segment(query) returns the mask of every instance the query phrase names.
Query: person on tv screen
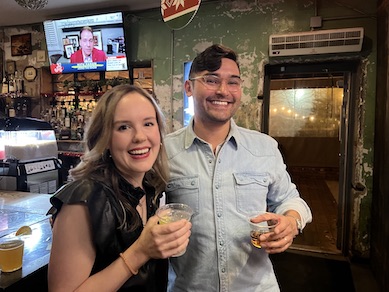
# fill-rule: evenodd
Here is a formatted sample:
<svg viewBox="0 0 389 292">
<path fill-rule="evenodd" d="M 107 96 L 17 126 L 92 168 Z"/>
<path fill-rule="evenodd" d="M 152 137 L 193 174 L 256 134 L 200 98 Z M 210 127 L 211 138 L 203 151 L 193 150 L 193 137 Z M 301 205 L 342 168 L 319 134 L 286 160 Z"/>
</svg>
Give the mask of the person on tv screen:
<svg viewBox="0 0 389 292">
<path fill-rule="evenodd" d="M 86 26 L 81 29 L 80 34 L 80 49 L 72 54 L 70 58 L 70 62 L 73 63 L 99 62 L 106 61 L 106 56 L 105 52 L 94 47 L 94 43 L 93 30 L 91 27 Z"/>
</svg>

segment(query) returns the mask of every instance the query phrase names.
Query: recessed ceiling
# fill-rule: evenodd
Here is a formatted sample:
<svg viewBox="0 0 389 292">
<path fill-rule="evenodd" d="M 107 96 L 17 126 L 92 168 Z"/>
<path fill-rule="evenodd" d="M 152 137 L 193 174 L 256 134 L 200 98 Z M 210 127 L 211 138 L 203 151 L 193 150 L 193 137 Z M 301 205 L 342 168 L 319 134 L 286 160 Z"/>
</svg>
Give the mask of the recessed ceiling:
<svg viewBox="0 0 389 292">
<path fill-rule="evenodd" d="M 39 23 L 51 19 L 60 18 L 64 16 L 79 16 L 85 14 L 91 15 L 95 12 L 100 12 L 104 11 L 108 12 L 119 11 L 137 11 L 160 7 L 161 0 L 48 0 L 47 6 L 39 10 L 29 10 L 20 6 L 13 0 L 1 0 L 0 19 L 0 27 L 16 26 L 18 25 Z"/>
</svg>

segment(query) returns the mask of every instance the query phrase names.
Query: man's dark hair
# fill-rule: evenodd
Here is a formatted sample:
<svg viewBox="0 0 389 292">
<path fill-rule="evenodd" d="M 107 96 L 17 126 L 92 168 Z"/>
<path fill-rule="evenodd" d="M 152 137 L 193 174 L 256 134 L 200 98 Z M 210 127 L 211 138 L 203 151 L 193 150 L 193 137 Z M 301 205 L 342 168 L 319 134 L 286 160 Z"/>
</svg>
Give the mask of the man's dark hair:
<svg viewBox="0 0 389 292">
<path fill-rule="evenodd" d="M 221 62 L 222 58 L 227 58 L 232 60 L 237 63 L 239 69 L 239 65 L 237 61 L 237 56 L 235 52 L 231 49 L 222 45 L 218 44 L 214 44 L 195 57 L 192 63 L 189 76 L 190 78 L 195 77 L 194 75 L 199 72 L 206 71 L 213 72 L 218 70 L 221 66 Z"/>
</svg>

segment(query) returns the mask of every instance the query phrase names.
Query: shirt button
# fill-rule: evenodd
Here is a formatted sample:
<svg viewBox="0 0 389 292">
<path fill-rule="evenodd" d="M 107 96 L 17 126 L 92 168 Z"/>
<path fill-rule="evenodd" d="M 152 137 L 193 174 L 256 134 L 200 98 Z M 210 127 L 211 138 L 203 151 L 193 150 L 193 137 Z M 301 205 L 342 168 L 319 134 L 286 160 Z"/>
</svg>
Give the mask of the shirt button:
<svg viewBox="0 0 389 292">
<path fill-rule="evenodd" d="M 221 246 L 225 245 L 223 244 L 225 243 L 221 241 L 219 244 Z"/>
<path fill-rule="evenodd" d="M 217 216 L 220 217 L 223 215 L 221 213 L 217 213 Z"/>
<path fill-rule="evenodd" d="M 212 160 L 209 160 L 210 165 L 212 162 Z"/>
<path fill-rule="evenodd" d="M 191 184 L 193 187 L 195 185 L 195 181 L 192 181 Z"/>
<path fill-rule="evenodd" d="M 225 268 L 223 268 L 221 269 L 222 273 L 225 273 Z"/>
</svg>

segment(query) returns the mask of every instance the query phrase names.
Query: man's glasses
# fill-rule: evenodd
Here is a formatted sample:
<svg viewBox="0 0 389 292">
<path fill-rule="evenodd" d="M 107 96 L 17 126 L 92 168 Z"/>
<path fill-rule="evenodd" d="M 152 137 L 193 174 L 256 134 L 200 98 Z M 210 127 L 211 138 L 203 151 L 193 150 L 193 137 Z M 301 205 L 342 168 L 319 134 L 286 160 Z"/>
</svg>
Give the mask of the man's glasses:
<svg viewBox="0 0 389 292">
<path fill-rule="evenodd" d="M 197 80 L 202 81 L 202 82 L 207 89 L 212 90 L 217 90 L 221 87 L 223 80 L 225 80 L 227 89 L 231 92 L 235 92 L 241 89 L 241 84 L 242 86 L 243 80 L 239 78 L 241 77 L 232 77 L 224 79 L 219 77 L 215 75 L 200 75 L 202 76 L 198 76 L 188 79 L 192 81 Z"/>
</svg>

